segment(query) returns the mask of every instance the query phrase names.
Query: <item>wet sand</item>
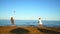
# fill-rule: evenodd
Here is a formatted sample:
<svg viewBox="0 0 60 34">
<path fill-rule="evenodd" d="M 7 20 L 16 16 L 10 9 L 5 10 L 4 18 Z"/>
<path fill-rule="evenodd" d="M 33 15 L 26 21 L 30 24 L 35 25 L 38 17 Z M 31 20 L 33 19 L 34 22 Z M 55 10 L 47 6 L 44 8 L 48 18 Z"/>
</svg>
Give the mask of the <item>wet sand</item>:
<svg viewBox="0 0 60 34">
<path fill-rule="evenodd" d="M 0 26 L 0 34 L 60 34 L 60 28 L 56 28 L 46 27 L 41 28 L 29 26 Z"/>
</svg>

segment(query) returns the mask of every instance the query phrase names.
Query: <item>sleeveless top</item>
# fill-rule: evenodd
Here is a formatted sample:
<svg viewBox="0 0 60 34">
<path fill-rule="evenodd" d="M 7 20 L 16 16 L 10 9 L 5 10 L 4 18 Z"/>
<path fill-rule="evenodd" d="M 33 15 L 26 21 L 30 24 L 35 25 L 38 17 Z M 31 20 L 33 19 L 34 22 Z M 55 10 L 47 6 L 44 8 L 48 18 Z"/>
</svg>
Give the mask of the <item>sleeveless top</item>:
<svg viewBox="0 0 60 34">
<path fill-rule="evenodd" d="M 42 24 L 42 22 L 43 21 L 39 20 L 39 24 Z"/>
</svg>

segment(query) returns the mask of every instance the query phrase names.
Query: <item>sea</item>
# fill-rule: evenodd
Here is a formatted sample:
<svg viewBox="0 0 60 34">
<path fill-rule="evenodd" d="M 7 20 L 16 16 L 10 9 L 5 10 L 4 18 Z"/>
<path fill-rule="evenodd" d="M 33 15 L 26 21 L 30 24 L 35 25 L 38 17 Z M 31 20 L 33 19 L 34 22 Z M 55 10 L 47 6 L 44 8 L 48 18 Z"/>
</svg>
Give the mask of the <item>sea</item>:
<svg viewBox="0 0 60 34">
<path fill-rule="evenodd" d="M 14 22 L 15 26 L 38 26 L 38 20 L 15 20 Z M 54 21 L 42 20 L 43 26 L 48 27 L 56 27 L 60 28 L 60 21 Z M 0 26 L 11 26 L 11 21 L 9 20 L 0 20 Z"/>
</svg>

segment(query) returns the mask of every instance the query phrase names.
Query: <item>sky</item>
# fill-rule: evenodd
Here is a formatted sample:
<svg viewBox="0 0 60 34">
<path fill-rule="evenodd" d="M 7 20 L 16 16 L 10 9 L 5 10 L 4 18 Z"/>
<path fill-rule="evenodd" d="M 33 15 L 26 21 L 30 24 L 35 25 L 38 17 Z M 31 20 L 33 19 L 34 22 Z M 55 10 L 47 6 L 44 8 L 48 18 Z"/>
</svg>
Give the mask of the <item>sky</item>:
<svg viewBox="0 0 60 34">
<path fill-rule="evenodd" d="M 8 20 L 12 17 L 14 17 L 14 19 L 19 20 L 35 20 L 39 18 L 39 17 L 43 19 L 41 20 L 60 20 L 60 0 L 0 0 L 0 19 L 8 19 Z"/>
</svg>

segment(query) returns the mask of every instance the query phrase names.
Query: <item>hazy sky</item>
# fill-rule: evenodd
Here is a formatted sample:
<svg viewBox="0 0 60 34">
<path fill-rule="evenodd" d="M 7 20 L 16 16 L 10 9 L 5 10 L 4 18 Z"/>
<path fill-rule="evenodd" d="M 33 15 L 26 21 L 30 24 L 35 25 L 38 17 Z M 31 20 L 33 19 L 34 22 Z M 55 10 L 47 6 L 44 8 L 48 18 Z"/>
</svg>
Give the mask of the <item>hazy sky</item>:
<svg viewBox="0 0 60 34">
<path fill-rule="evenodd" d="M 35 19 L 39 19 L 37 18 L 40 17 L 43 19 L 52 20 L 60 20 L 60 0 L 0 0 L 0 19 L 10 19 L 10 17 L 14 17 L 16 19 L 21 19 L 19 20 L 24 19 L 24 20 L 27 19 L 33 19 L 31 20 Z M 15 10 L 15 15 L 14 13 Z"/>
</svg>

